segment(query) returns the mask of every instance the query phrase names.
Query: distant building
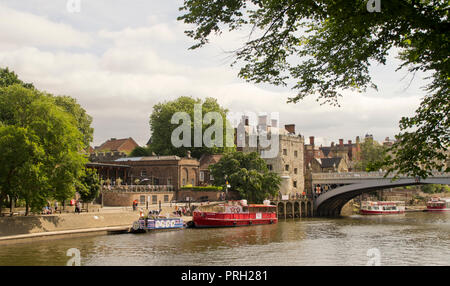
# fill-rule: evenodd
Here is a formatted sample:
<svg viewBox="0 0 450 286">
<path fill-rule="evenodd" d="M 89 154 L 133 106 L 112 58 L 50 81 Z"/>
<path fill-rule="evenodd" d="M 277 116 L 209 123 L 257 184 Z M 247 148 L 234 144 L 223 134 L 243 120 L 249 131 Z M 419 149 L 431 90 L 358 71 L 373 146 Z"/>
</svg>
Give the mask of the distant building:
<svg viewBox="0 0 450 286">
<path fill-rule="evenodd" d="M 314 158 L 311 162 L 311 166 L 312 172 L 316 173 L 323 172 L 327 173 L 332 172 L 348 172 L 348 162 L 346 158 L 340 157 L 333 157 L 331 158 Z"/>
<path fill-rule="evenodd" d="M 304 150 L 305 154 L 305 170 L 314 159 L 331 158 L 343 158 L 346 162 L 348 171 L 351 171 L 355 162 L 361 160 L 361 151 L 360 138 L 358 135 L 356 138 L 356 142 L 354 143 L 349 139 L 347 144 L 344 144 L 344 139 L 339 139 L 339 145 L 332 142 L 330 146 L 316 146 L 314 140 L 314 136 L 311 135 L 309 144 L 305 146 Z"/>
<path fill-rule="evenodd" d="M 245 130 L 245 147 L 238 147 L 237 150 L 244 152 L 256 152 L 260 154 L 273 147 L 271 146 L 266 148 L 260 147 L 260 145 L 256 144 L 257 147 L 251 147 L 248 145 L 250 136 L 255 136 L 267 131 L 267 137 L 271 139 L 272 133 L 277 132 L 279 137 L 279 147 L 277 151 L 277 155 L 271 158 L 264 158 L 270 171 L 277 173 L 282 179 L 279 195 L 287 195 L 291 197 L 299 196 L 305 191 L 304 184 L 305 183 L 304 176 L 304 138 L 300 134 L 296 134 L 295 124 L 284 125 L 284 128 L 278 128 L 278 123 L 275 119 L 268 122 L 267 116 L 260 116 L 258 119 L 258 126 L 250 126 L 247 118 L 243 118 L 237 129 Z"/>
<path fill-rule="evenodd" d="M 384 141 L 383 140 L 382 145 L 387 147 L 391 147 L 396 141 L 391 139 L 388 137 L 386 137 Z"/>
<path fill-rule="evenodd" d="M 214 179 L 210 173 L 209 167 L 212 165 L 216 164 L 223 156 L 222 154 L 205 154 L 200 157 L 199 162 L 200 163 L 199 168 L 199 185 L 207 186 L 208 185 L 212 185 L 214 181 Z"/>
<path fill-rule="evenodd" d="M 95 148 L 95 152 L 122 152 L 128 154 L 132 152 L 135 148 L 139 146 L 135 141 L 135 140 L 130 137 L 128 138 L 120 139 L 112 138 L 108 140 L 99 146 Z"/>
<path fill-rule="evenodd" d="M 139 184 L 156 185 L 165 185 L 172 186 L 174 190 L 178 190 L 183 186 L 188 185 L 197 186 L 199 181 L 199 160 L 192 158 L 188 155 L 189 157 L 167 156 L 130 157 L 118 159 L 113 162 L 115 164 L 130 166 L 126 182 L 128 184 L 135 184 L 136 180 Z"/>
</svg>

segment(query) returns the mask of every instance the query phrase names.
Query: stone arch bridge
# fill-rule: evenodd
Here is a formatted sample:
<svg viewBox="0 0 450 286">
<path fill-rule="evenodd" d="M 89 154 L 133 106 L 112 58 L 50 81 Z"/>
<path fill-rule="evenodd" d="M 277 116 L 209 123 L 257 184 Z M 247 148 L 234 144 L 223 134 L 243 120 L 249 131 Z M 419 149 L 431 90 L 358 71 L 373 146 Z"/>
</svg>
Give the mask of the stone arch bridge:
<svg viewBox="0 0 450 286">
<path fill-rule="evenodd" d="M 314 216 L 339 216 L 344 205 L 350 200 L 361 194 L 381 189 L 424 184 L 450 184 L 450 173 L 435 173 L 426 179 L 422 179 L 403 176 L 399 176 L 397 179 L 393 180 L 393 175 L 385 177 L 385 172 L 350 172 L 346 173 L 311 173 L 311 179 L 314 202 Z M 315 195 L 314 190 L 318 187 L 327 190 Z"/>
</svg>

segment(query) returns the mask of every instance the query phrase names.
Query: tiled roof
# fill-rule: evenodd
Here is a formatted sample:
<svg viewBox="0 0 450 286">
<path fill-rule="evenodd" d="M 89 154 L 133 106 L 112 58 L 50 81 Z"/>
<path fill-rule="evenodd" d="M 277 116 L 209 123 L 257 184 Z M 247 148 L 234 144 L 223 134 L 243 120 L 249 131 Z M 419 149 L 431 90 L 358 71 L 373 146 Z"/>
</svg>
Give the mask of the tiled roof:
<svg viewBox="0 0 450 286">
<path fill-rule="evenodd" d="M 122 151 L 120 150 L 119 150 L 124 144 L 131 140 L 133 144 L 134 145 L 138 146 L 138 144 L 131 138 L 125 138 L 123 139 L 111 139 L 107 141 L 95 149 L 97 151 Z"/>
<path fill-rule="evenodd" d="M 171 156 L 155 156 L 137 157 L 133 157 L 121 158 L 114 161 L 116 162 L 137 161 L 148 161 L 167 160 L 180 160 L 182 159 L 178 156 L 173 155 Z"/>
<path fill-rule="evenodd" d="M 320 164 L 322 168 L 331 168 L 335 165 L 337 167 L 341 161 L 342 159 L 342 157 L 334 157 L 332 158 L 324 158 L 316 159 Z"/>
</svg>

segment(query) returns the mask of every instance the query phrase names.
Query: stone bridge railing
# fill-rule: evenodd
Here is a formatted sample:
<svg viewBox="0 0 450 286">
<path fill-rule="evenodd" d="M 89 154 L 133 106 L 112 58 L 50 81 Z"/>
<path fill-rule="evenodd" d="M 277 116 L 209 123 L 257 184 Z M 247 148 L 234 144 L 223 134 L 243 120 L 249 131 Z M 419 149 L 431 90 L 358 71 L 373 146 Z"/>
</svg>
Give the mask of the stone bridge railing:
<svg viewBox="0 0 450 286">
<path fill-rule="evenodd" d="M 174 191 L 174 186 L 172 185 L 121 185 L 119 186 L 102 186 L 101 190 L 104 192 L 153 192 L 170 191 Z"/>
<path fill-rule="evenodd" d="M 391 174 L 386 177 L 385 178 L 386 172 L 345 172 L 341 173 L 312 173 L 312 180 L 326 180 L 353 179 L 351 180 L 360 179 L 376 179 L 393 178 L 396 174 Z M 433 172 L 431 177 L 450 177 L 450 173 L 438 172 Z M 398 178 L 412 178 L 412 177 L 404 175 L 399 175 Z"/>
</svg>

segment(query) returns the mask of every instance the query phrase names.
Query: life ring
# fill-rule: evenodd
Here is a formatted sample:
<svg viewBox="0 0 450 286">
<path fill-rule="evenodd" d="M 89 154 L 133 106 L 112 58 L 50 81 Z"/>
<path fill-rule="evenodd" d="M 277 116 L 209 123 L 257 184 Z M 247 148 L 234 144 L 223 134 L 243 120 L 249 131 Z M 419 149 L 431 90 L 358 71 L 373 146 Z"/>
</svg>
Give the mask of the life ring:
<svg viewBox="0 0 450 286">
<path fill-rule="evenodd" d="M 139 221 L 134 221 L 132 226 L 133 230 L 137 231 L 138 230 L 140 229 L 140 225 Z"/>
</svg>

